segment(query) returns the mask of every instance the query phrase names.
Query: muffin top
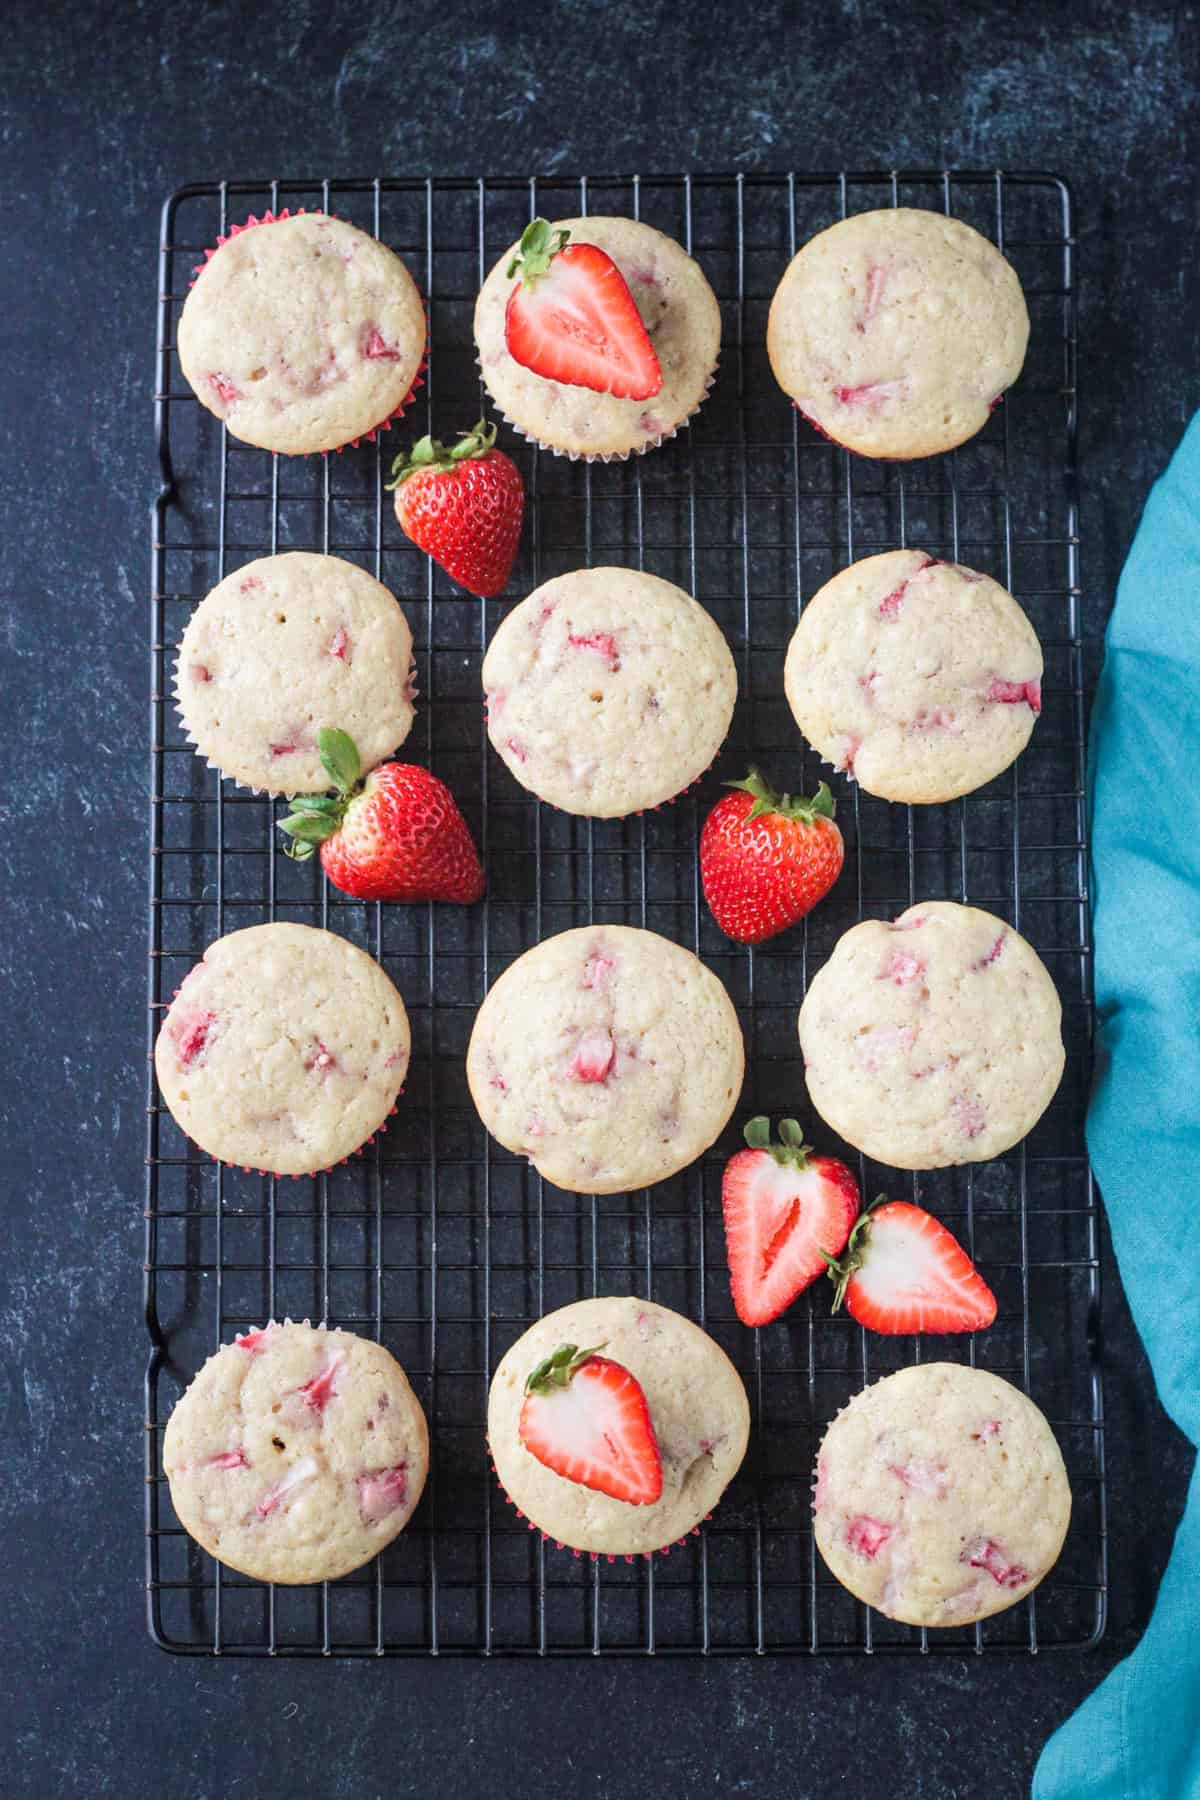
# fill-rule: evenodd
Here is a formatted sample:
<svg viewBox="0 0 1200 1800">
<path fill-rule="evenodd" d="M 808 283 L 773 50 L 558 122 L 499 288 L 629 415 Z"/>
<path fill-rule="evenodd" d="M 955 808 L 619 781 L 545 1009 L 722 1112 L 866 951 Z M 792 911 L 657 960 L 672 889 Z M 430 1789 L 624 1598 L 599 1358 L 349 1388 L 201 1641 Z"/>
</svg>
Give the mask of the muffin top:
<svg viewBox="0 0 1200 1800">
<path fill-rule="evenodd" d="M 521 785 L 568 812 L 595 817 L 622 817 L 673 798 L 708 769 L 728 730 L 737 689 L 736 669 L 725 639 L 710 615 L 680 588 L 651 575 L 621 567 L 578 570 L 545 583 L 505 617 L 489 647 L 482 668 L 491 743 Z"/>
<path fill-rule="evenodd" d="M 271 793 L 316 793 L 331 785 L 318 754 L 317 733 L 324 725 L 344 730 L 353 738 L 365 773 L 406 740 L 413 722 L 412 635 L 402 610 L 388 590 L 365 571 L 339 558 L 298 551 L 257 560 L 228 575 L 196 608 L 183 634 L 175 671 L 177 701 L 188 735 L 213 767 L 249 787 Z"/>
<path fill-rule="evenodd" d="M 581 1551 L 612 1555 L 651 1553 L 686 1537 L 713 1509 L 743 1461 L 749 1433 L 749 1407 L 741 1377 L 718 1344 L 690 1320 L 653 1302 L 625 1296 L 587 1299 L 565 1306 L 535 1323 L 503 1356 L 490 1387 L 487 1426 L 489 1447 L 500 1483 L 528 1520 L 555 1541 Z M 520 1419 L 526 1381 L 539 1363 L 567 1342 L 580 1347 L 603 1346 L 603 1355 L 629 1370 L 642 1388 L 661 1461 L 662 1498 L 647 1504 L 633 1504 L 564 1477 L 531 1454 L 520 1437 Z"/>
<path fill-rule="evenodd" d="M 809 1097 L 824 1120 L 848 1142 L 879 1162 L 901 1169 L 939 1168 L 997 1157 L 1029 1133 L 1058 1088 L 1065 1060 L 1061 1031 L 1061 1003 L 1049 973 L 1028 941 L 992 914 L 946 900 L 915 904 L 893 922 L 865 920 L 844 933 L 809 987 L 798 1020 Z"/>
<path fill-rule="evenodd" d="M 188 1532 L 222 1563 L 258 1579 L 294 1585 L 336 1578 L 361 1565 L 397 1535 L 408 1522 L 420 1498 L 429 1463 L 426 1419 L 401 1367 L 383 1346 L 345 1331 L 288 1322 L 245 1333 L 218 1350 L 201 1369 L 171 1414 L 164 1437 L 163 1463 L 176 1513 Z"/>
<path fill-rule="evenodd" d="M 611 257 L 627 284 L 652 343 L 662 371 L 662 387 L 651 400 L 625 399 L 545 378 L 515 361 L 505 346 L 505 310 L 516 279 L 506 273 L 519 244 L 512 244 L 495 263 L 479 294 L 475 312 L 475 336 L 483 381 L 505 418 L 522 434 L 568 457 L 615 459 L 659 445 L 699 407 L 711 382 L 720 346 L 720 309 L 703 271 L 678 243 L 652 227 L 628 218 L 600 216 L 553 221 L 553 230 L 568 229 L 572 242 L 593 243 Z"/>
<path fill-rule="evenodd" d="M 182 370 L 201 403 L 244 442 L 277 452 L 300 454 L 335 449 L 383 424 L 407 399 L 422 364 L 427 337 L 424 307 L 416 287 L 400 258 L 369 234 L 320 212 L 260 222 L 237 230 L 213 253 L 191 289 L 179 321 L 177 343 Z"/>
<path fill-rule="evenodd" d="M 859 1598 L 891 1618 L 919 1626 L 954 1626 L 987 1617 L 1016 1603 L 1032 1590 L 1056 1562 L 1071 1518 L 1071 1493 L 1061 1452 L 1045 1417 L 1027 1396 L 1000 1377 L 977 1368 L 937 1362 L 902 1369 L 864 1389 L 832 1422 L 819 1453 L 814 1501 L 816 1545 L 835 1576 Z"/>
<path fill-rule="evenodd" d="M 865 456 L 903 459 L 934 455 L 962 443 L 980 430 L 1000 395 L 1020 374 L 1029 335 L 1029 316 L 1017 274 L 993 244 L 961 221 L 928 211 L 900 208 L 857 214 L 811 238 L 791 261 L 774 295 L 768 321 L 767 350 L 777 380 L 803 413 L 834 441 Z"/>
<path fill-rule="evenodd" d="M 230 933 L 212 943 L 184 980 L 167 1010 L 155 1047 L 155 1070 L 164 1101 L 182 1131 L 218 1160 L 278 1174 L 308 1174 L 342 1161 L 373 1135 L 389 1116 L 408 1070 L 410 1027 L 400 994 L 375 960 L 335 933 L 277 921 Z"/>
<path fill-rule="evenodd" d="M 493 983 L 478 1013 L 467 1051 L 467 1075 L 473 1099 L 487 1129 L 507 1148 L 525 1154 L 546 1178 L 569 1191 L 603 1193 L 639 1188 L 665 1178 L 695 1160 L 719 1135 L 739 1098 L 744 1070 L 743 1042 L 736 1012 L 721 982 L 692 953 L 646 929 L 595 925 L 557 934 L 526 952 Z"/>
<path fill-rule="evenodd" d="M 807 602 L 790 643 L 785 666 L 785 693 L 801 731 L 823 758 L 849 773 L 867 791 L 896 802 L 943 802 L 981 787 L 1013 762 L 1028 742 L 1041 706 L 1042 652 L 1033 628 L 1013 597 L 990 577 L 913 549 L 867 557 L 839 573 Z"/>
</svg>

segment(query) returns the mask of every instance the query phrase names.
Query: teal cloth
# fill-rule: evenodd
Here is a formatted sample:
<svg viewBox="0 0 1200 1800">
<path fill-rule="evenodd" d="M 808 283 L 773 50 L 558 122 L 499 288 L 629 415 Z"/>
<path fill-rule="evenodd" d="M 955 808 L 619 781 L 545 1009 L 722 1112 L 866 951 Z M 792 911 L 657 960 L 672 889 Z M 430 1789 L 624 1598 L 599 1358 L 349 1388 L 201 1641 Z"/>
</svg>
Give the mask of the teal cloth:
<svg viewBox="0 0 1200 1800">
<path fill-rule="evenodd" d="M 1200 413 L 1150 497 L 1120 582 L 1094 711 L 1090 757 L 1096 993 L 1099 1017 L 1097 1076 L 1088 1122 L 1088 1139 L 1130 1308 L 1148 1354 L 1163 1405 L 1193 1444 L 1200 1442 Z M 1034 1772 L 1034 1800 L 1200 1800 L 1200 1469 L 1198 1465 L 1151 1621 L 1139 1645 L 1048 1743 Z"/>
</svg>

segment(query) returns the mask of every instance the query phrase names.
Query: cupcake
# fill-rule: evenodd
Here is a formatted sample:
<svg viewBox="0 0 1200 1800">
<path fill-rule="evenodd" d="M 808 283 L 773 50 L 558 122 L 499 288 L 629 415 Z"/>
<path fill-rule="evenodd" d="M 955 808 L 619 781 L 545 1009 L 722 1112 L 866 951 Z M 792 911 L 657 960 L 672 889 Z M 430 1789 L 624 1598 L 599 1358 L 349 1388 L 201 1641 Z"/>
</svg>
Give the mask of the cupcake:
<svg viewBox="0 0 1200 1800">
<path fill-rule="evenodd" d="M 355 741 L 364 773 L 382 761 L 408 737 L 413 720 L 412 634 L 400 606 L 384 586 L 359 567 L 333 556 L 295 552 L 259 559 L 228 575 L 195 609 L 183 635 L 175 671 L 176 697 L 187 735 L 211 766 L 250 788 L 270 793 L 309 794 L 327 790 L 330 780 L 318 754 L 318 731 L 326 724 L 346 731 Z"/>
<path fill-rule="evenodd" d="M 429 1461 L 428 1431 L 423 1411 L 399 1363 L 380 1345 L 347 1332 L 288 1322 L 245 1333 L 208 1359 L 172 1412 L 164 1436 L 163 1463 L 175 1512 L 187 1532 L 220 1562 L 255 1579 L 289 1585 L 336 1579 L 368 1561 L 406 1527 L 421 1497 Z"/>
<path fill-rule="evenodd" d="M 713 380 L 720 344 L 720 307 L 701 269 L 675 241 L 639 221 L 615 217 L 588 217 L 553 222 L 537 219 L 495 264 L 476 300 L 475 333 L 482 380 L 505 419 L 521 434 L 555 453 L 588 460 L 620 460 L 655 447 L 672 436 L 700 406 Z"/>
<path fill-rule="evenodd" d="M 870 556 L 840 572 L 808 601 L 790 642 L 784 673 L 786 696 L 799 728 L 821 757 L 852 776 L 867 791 L 890 801 L 926 804 L 947 801 L 981 787 L 1010 765 L 1027 745 L 1041 707 L 1042 652 L 1034 629 L 1014 598 L 990 577 L 912 549 Z"/>
<path fill-rule="evenodd" d="M 727 1356 L 704 1331 L 677 1313 L 631 1296 L 581 1300 L 544 1317 L 524 1333 L 501 1360 L 490 1387 L 487 1428 L 490 1453 L 499 1480 L 510 1501 L 531 1526 L 561 1546 L 596 1555 L 649 1555 L 684 1540 L 710 1514 L 742 1463 L 748 1441 L 749 1409 L 743 1382 Z"/>
<path fill-rule="evenodd" d="M 482 669 L 491 743 L 519 784 L 567 812 L 599 818 L 624 817 L 674 798 L 708 769 L 728 731 L 737 690 L 736 670 L 727 643 L 711 616 L 682 590 L 655 576 L 622 567 L 578 570 L 545 583 L 508 614 L 492 639 Z"/>
<path fill-rule="evenodd" d="M 929 901 L 910 908 L 894 922 L 867 919 L 845 932 L 810 984 L 798 1017 L 809 1099 L 831 1129 L 872 1159 L 898 1169 L 938 1168 L 997 1158 L 1027 1135 L 1045 1110 L 1059 1085 L 1065 1061 L 1061 1030 L 1061 1005 L 1052 978 L 1032 947 L 1012 928 L 988 912 L 946 901 Z"/>
<path fill-rule="evenodd" d="M 320 212 L 250 221 L 222 240 L 198 274 L 179 319 L 177 343 L 182 370 L 198 399 L 241 441 L 278 453 L 301 454 L 337 449 L 377 430 L 406 405 L 424 362 L 427 334 L 425 311 L 420 295 L 401 259 L 369 234 Z"/>
<path fill-rule="evenodd" d="M 805 416 L 832 440 L 864 456 L 895 459 L 925 457 L 954 448 L 976 434 L 1022 368 L 1029 335 L 1029 315 L 1016 272 L 996 248 L 971 227 L 937 212 L 900 208 L 854 215 L 810 239 L 790 263 L 774 295 L 768 320 L 767 349 L 776 380 Z"/>
<path fill-rule="evenodd" d="M 410 1031 L 403 1000 L 373 958 L 332 932 L 277 921 L 230 933 L 211 944 L 180 986 L 165 1015 L 155 1046 L 155 1070 L 163 1100 L 179 1128 L 213 1158 L 263 1172 L 295 1176 L 327 1169 L 364 1146 L 392 1112 L 409 1063 Z"/>
<path fill-rule="evenodd" d="M 1009 1608 L 1032 1591 L 1055 1564 L 1071 1517 L 1071 1493 L 1061 1452 L 1045 1416 L 1023 1393 L 995 1374 L 967 1366 L 935 1362 L 902 1369 L 860 1392 L 831 1424 L 819 1453 L 814 1501 L 816 1545 L 832 1573 L 851 1593 L 890 1618 L 919 1627 L 962 1626 Z"/>
<path fill-rule="evenodd" d="M 544 1178 L 569 1191 L 605 1194 L 646 1187 L 691 1164 L 716 1139 L 738 1102 L 744 1073 L 743 1041 L 736 1012 L 721 982 L 692 953 L 648 930 L 596 925 L 560 933 L 529 949 L 493 983 L 477 1015 L 466 1058 L 468 1085 L 484 1126 L 508 1149 L 527 1156 Z"/>
</svg>

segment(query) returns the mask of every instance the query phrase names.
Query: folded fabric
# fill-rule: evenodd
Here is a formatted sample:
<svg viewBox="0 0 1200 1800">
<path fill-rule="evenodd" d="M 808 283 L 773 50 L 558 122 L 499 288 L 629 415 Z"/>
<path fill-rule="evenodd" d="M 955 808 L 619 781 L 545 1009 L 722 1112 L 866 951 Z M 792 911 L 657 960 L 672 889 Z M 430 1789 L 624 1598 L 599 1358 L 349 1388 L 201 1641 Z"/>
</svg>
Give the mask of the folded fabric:
<svg viewBox="0 0 1200 1800">
<path fill-rule="evenodd" d="M 1151 496 L 1121 578 L 1093 715 L 1090 758 L 1096 997 L 1099 1017 L 1096 1082 L 1088 1120 L 1088 1140 L 1129 1305 L 1148 1354 L 1163 1405 L 1193 1443 L 1200 1442 L 1200 571 L 1200 419 L 1198 414 Z M 1034 1800 L 1198 1800 L 1200 1783 L 1200 1472 L 1194 1471 L 1185 1513 L 1149 1626 L 1138 1646 L 1048 1743 L 1034 1772 Z"/>
</svg>

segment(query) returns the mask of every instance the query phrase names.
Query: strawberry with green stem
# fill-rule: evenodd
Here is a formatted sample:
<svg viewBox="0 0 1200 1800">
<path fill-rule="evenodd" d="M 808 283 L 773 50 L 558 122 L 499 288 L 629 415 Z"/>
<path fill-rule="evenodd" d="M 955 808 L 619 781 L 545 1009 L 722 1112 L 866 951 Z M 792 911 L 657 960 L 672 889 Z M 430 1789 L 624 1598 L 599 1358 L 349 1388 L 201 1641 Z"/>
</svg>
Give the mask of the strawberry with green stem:
<svg viewBox="0 0 1200 1800">
<path fill-rule="evenodd" d="M 563 1478 L 633 1505 L 652 1504 L 661 1498 L 663 1485 L 660 1451 L 642 1386 L 626 1367 L 601 1355 L 603 1344 L 585 1350 L 566 1343 L 537 1365 L 527 1378 L 518 1427 L 520 1439 L 532 1456 Z"/>
<path fill-rule="evenodd" d="M 508 299 L 505 316 L 505 344 L 515 361 L 546 379 L 628 399 L 645 400 L 659 393 L 663 383 L 662 369 L 629 287 L 613 259 L 595 244 L 570 240 L 570 231 L 537 217 L 527 227 L 505 274 L 520 277 Z"/>
<path fill-rule="evenodd" d="M 396 517 L 406 535 L 464 588 L 482 598 L 496 597 L 506 586 L 516 557 L 523 519 L 524 493 L 520 471 L 509 456 L 495 447 L 496 427 L 482 419 L 451 448 L 429 435 L 395 458 L 392 467 Z"/>
<path fill-rule="evenodd" d="M 772 1142 L 769 1118 L 751 1118 L 744 1131 L 747 1148 L 736 1153 L 727 1164 L 722 1181 L 722 1204 L 732 1296 L 738 1317 L 749 1326 L 762 1326 L 779 1317 L 801 1292 L 826 1271 L 827 1260 L 844 1250 L 859 1209 L 859 1189 L 853 1174 L 842 1161 L 812 1152 L 794 1118 L 780 1121 L 778 1142 Z"/>
<path fill-rule="evenodd" d="M 834 1312 L 843 1305 L 858 1323 L 883 1335 L 905 1335 L 919 1332 L 956 1333 L 985 1329 L 996 1320 L 997 1300 L 957 1240 L 938 1220 L 917 1205 L 880 1196 L 862 1215 L 851 1233 L 843 1257 L 827 1256 L 828 1274 L 835 1287 Z"/>
<path fill-rule="evenodd" d="M 835 883 L 844 863 L 844 843 L 834 819 L 835 803 L 827 785 L 822 782 L 813 798 L 777 793 L 753 767 L 745 780 L 726 784 L 732 791 L 717 802 L 705 821 L 699 844 L 700 874 L 705 897 L 720 930 L 739 943 L 756 944 L 782 932 L 808 913 Z"/>
<path fill-rule="evenodd" d="M 432 772 L 415 765 L 388 761 L 360 779 L 360 762 L 355 742 L 344 732 L 323 726 L 318 733 L 318 752 L 336 793 L 324 796 L 300 795 L 290 800 L 291 812 L 279 825 L 290 839 L 286 852 L 296 860 L 307 860 L 318 850 L 328 879 L 341 890 L 359 899 L 397 901 L 440 900 L 472 905 L 484 891 L 483 870 L 469 830 L 448 788 Z"/>
</svg>

